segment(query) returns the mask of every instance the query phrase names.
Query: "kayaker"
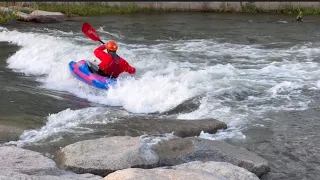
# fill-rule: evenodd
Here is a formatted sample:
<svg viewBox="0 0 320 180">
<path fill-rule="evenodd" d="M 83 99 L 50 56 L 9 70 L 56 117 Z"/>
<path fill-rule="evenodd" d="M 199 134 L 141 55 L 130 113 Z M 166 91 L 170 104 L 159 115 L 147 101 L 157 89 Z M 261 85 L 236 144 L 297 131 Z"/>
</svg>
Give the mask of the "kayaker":
<svg viewBox="0 0 320 180">
<path fill-rule="evenodd" d="M 95 49 L 94 51 L 94 55 L 98 58 L 99 58 L 101 62 L 99 65 L 99 71 L 98 73 L 103 76 L 109 76 L 107 77 L 117 78 L 121 73 L 126 72 L 130 74 L 134 74 L 136 71 L 135 67 L 130 66 L 128 62 L 124 59 L 117 55 L 116 52 L 118 50 L 118 46 L 115 41 L 110 40 L 106 45 L 102 45 Z M 108 53 L 107 54 L 104 50 L 106 49 Z"/>
</svg>

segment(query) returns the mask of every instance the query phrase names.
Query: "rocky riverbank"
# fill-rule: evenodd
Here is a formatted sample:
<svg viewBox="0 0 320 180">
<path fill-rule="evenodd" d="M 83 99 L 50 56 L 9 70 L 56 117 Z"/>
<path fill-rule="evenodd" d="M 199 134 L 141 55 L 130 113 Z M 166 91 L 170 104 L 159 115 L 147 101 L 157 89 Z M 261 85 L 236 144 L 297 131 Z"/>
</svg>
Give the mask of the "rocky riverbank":
<svg viewBox="0 0 320 180">
<path fill-rule="evenodd" d="M 198 120 L 195 127 L 193 121 L 183 120 L 154 120 L 149 123 L 157 123 L 159 129 L 148 133 L 145 131 L 135 131 L 137 133 L 128 133 L 133 136 L 116 134 L 94 139 L 76 142 L 63 147 L 54 154 L 51 159 L 37 152 L 13 146 L 5 145 L 0 148 L 0 156 L 1 174 L 0 178 L 19 178 L 42 179 L 106 179 L 110 180 L 119 179 L 174 179 L 178 178 L 189 179 L 235 179 L 239 180 L 256 179 L 270 170 L 269 165 L 267 161 L 261 157 L 245 149 L 233 146 L 223 141 L 201 139 L 197 137 L 202 131 L 214 133 L 218 130 L 227 128 L 226 124 L 220 121 L 212 119 Z M 160 138 L 166 132 L 174 132 L 172 135 L 165 138 Z M 148 124 L 143 124 L 141 119 L 139 124 L 148 130 Z M 158 135 L 148 135 L 153 132 L 161 133 Z M 179 125 L 174 125 L 173 121 L 182 125 L 182 129 Z M 133 127 L 133 123 L 129 123 L 126 127 Z M 9 132 L 3 127 L 2 130 Z"/>
</svg>

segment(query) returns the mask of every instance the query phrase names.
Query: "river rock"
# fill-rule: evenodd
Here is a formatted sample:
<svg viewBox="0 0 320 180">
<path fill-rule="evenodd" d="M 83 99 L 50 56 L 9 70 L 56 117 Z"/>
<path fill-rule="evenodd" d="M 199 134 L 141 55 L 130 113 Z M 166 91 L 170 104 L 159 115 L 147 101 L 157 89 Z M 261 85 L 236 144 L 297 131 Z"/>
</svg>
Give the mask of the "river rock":
<svg viewBox="0 0 320 180">
<path fill-rule="evenodd" d="M 37 152 L 35 152 L 28 150 L 15 147 L 9 147 L 3 146 L 5 147 L 0 147 L 0 167 L 2 167 L 0 171 L 4 171 L 15 172 L 31 175 L 61 175 L 61 173 L 57 167 L 54 161 L 44 156 Z"/>
<path fill-rule="evenodd" d="M 11 146 L 4 146 L 0 148 L 0 179 L 40 179 L 71 179 L 77 179 L 82 180 L 89 179 L 93 180 L 97 179 L 102 179 L 102 177 L 92 175 L 92 174 L 79 175 L 61 170 L 57 167 L 54 161 L 44 156 L 40 153 L 20 148 Z"/>
<path fill-rule="evenodd" d="M 0 126 L 0 142 L 3 142 L 14 141 L 18 140 L 20 135 L 21 135 L 24 130 L 13 126 L 1 125 Z"/>
<path fill-rule="evenodd" d="M 40 23 L 51 23 L 60 22 L 64 20 L 64 15 L 62 13 L 58 12 L 50 12 L 38 10 L 36 10 L 34 11 L 28 15 L 28 17 L 24 19 L 19 19 L 23 21 L 24 21 Z"/>
<path fill-rule="evenodd" d="M 194 161 L 210 161 L 227 162 L 246 169 L 254 173 L 258 176 L 260 176 L 270 170 L 269 164 L 266 160 L 259 156 L 243 148 L 233 146 L 223 141 L 216 141 L 198 138 L 194 137 L 188 138 L 176 139 L 168 141 L 163 141 L 159 143 L 152 147 L 159 157 L 159 166 L 170 166 L 189 162 Z"/>
<path fill-rule="evenodd" d="M 37 175 L 29 175 L 20 173 L 12 172 L 5 172 L 1 174 L 0 175 L 0 180 L 102 180 L 103 178 L 99 176 L 97 176 L 90 174 L 82 174 L 80 175 L 72 173 L 73 174 L 65 174 L 60 176 L 44 175 L 39 176 Z"/>
<path fill-rule="evenodd" d="M 224 179 L 229 180 L 259 180 L 259 178 L 254 174 L 244 169 L 229 163 L 221 162 L 215 162 L 211 161 L 207 162 L 202 162 L 196 161 L 192 162 L 183 164 L 170 167 L 159 168 L 149 169 L 131 168 L 117 171 L 106 176 L 103 180 L 133 180 L 137 179 L 142 180 L 174 180 L 178 179 L 189 180 L 203 180 L 207 179 L 214 180 L 220 180 Z"/>
<path fill-rule="evenodd" d="M 22 21 L 26 20 L 29 16 L 28 14 L 27 14 L 19 11 L 15 13 L 17 16 L 17 20 Z"/>
<path fill-rule="evenodd" d="M 188 137 L 199 136 L 202 131 L 209 133 L 215 133 L 219 130 L 228 128 L 226 123 L 212 118 L 196 120 L 171 119 L 154 119 L 141 117 L 137 117 L 131 119 L 123 120 L 108 124 L 103 128 L 103 132 L 108 136 L 140 136 L 146 134 L 159 134 L 172 133 L 177 136 L 182 137 Z"/>
<path fill-rule="evenodd" d="M 132 167 L 140 167 L 144 168 L 155 167 L 158 161 L 158 156 L 150 149 L 148 145 L 141 141 L 140 137 L 122 137 L 113 137 L 103 138 L 92 140 L 81 141 L 67 146 L 61 149 L 57 154 L 57 160 L 59 167 L 77 173 L 90 173 L 102 176 L 106 176 L 108 174 L 117 170 L 124 169 Z"/>
</svg>

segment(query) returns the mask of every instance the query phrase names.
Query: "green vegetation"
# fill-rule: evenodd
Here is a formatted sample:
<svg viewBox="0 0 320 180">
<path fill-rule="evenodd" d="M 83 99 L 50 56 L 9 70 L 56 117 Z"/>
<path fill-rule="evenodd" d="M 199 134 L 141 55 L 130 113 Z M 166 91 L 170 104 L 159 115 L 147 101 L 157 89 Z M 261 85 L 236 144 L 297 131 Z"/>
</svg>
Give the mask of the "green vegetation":
<svg viewBox="0 0 320 180">
<path fill-rule="evenodd" d="M 253 3 L 255 2 L 249 2 L 242 6 L 241 12 L 254 13 L 270 13 L 289 14 L 296 14 L 294 15 L 302 14 L 306 15 L 307 14 L 320 14 L 320 7 L 316 7 L 302 8 L 291 5 L 284 5 L 277 10 L 265 10 L 261 8 L 259 8 Z"/>
<path fill-rule="evenodd" d="M 68 3 L 37 3 L 33 8 L 46 11 L 59 12 L 60 12 L 69 16 L 77 15 L 81 16 L 98 15 L 116 13 L 125 14 L 141 12 L 174 12 L 178 10 L 163 9 L 163 8 L 156 9 L 152 7 L 138 7 L 135 3 L 131 3 L 124 5 L 115 5 L 111 6 L 106 4 L 98 3 L 100 2 L 80 3 L 74 3 L 70 2 Z"/>
<path fill-rule="evenodd" d="M 252 13 L 260 13 L 267 12 L 262 9 L 257 7 L 254 3 L 255 2 L 249 2 L 247 3 L 244 5 L 243 6 L 241 2 L 240 5 L 241 3 L 241 12 Z"/>
<path fill-rule="evenodd" d="M 305 15 L 308 14 L 320 14 L 320 8 L 311 7 L 309 8 L 300 8 L 286 7 L 288 8 L 284 8 L 277 13 L 289 14 L 293 14 L 298 15 L 300 12 Z"/>
<path fill-rule="evenodd" d="M 0 10 L 0 23 L 3 23 L 9 21 L 11 19 L 17 19 L 17 17 L 15 13 L 13 12 L 1 12 Z"/>
</svg>

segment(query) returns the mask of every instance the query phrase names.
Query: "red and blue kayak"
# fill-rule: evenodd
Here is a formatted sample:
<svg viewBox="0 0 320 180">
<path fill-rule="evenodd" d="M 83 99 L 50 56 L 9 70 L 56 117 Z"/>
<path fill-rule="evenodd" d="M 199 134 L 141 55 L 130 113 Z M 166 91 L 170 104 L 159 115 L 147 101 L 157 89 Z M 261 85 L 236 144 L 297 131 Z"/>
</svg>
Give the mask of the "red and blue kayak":
<svg viewBox="0 0 320 180">
<path fill-rule="evenodd" d="M 85 60 L 81 60 L 77 62 L 71 61 L 69 64 L 69 68 L 72 73 L 80 80 L 92 86 L 102 89 L 109 89 L 109 87 L 114 86 L 117 81 L 117 79 L 104 76 L 102 76 L 94 72 L 88 65 L 89 63 Z"/>
</svg>

